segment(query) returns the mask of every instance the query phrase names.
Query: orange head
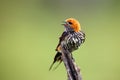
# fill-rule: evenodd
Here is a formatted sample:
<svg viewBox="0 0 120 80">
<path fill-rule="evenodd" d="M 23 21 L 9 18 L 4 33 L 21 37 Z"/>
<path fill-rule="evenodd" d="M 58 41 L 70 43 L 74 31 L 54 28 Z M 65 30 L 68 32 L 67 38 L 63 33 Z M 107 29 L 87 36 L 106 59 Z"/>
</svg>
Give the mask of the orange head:
<svg viewBox="0 0 120 80">
<path fill-rule="evenodd" d="M 72 18 L 68 18 L 68 20 L 67 18 L 63 24 L 65 27 L 66 31 L 72 31 L 79 32 L 81 29 L 80 24 L 76 19 Z"/>
</svg>

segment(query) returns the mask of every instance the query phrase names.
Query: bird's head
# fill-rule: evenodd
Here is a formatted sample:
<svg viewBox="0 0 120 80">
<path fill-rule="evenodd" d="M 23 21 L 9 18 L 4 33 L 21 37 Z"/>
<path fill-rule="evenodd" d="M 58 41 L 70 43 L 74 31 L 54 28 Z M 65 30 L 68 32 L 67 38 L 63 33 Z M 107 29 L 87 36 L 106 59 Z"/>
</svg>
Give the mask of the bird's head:
<svg viewBox="0 0 120 80">
<path fill-rule="evenodd" d="M 73 31 L 77 32 L 81 30 L 80 24 L 76 19 L 72 18 L 69 18 L 65 20 L 63 24 L 67 32 L 68 31 Z"/>
</svg>

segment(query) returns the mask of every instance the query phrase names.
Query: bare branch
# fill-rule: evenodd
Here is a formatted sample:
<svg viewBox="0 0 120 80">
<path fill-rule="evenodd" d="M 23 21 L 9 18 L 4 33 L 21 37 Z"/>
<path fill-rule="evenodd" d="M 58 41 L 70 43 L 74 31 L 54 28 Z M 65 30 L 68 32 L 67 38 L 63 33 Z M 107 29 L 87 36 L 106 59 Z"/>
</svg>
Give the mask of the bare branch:
<svg viewBox="0 0 120 80">
<path fill-rule="evenodd" d="M 64 49 L 62 49 L 62 59 L 66 68 L 68 77 L 68 80 L 82 80 L 80 73 L 80 70 L 76 64 L 70 52 Z"/>
</svg>

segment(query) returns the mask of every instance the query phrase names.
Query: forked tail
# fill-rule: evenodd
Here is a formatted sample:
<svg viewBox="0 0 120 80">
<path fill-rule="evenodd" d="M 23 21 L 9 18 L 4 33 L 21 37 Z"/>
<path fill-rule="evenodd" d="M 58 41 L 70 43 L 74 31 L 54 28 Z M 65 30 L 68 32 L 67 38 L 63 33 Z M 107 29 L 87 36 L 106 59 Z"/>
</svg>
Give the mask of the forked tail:
<svg viewBox="0 0 120 80">
<path fill-rule="evenodd" d="M 62 55 L 62 53 L 61 52 L 57 52 L 56 56 L 55 54 L 54 60 L 49 69 L 50 70 L 51 70 L 55 62 L 59 62 L 59 64 L 53 69 L 56 69 L 62 61 L 61 57 Z"/>
</svg>

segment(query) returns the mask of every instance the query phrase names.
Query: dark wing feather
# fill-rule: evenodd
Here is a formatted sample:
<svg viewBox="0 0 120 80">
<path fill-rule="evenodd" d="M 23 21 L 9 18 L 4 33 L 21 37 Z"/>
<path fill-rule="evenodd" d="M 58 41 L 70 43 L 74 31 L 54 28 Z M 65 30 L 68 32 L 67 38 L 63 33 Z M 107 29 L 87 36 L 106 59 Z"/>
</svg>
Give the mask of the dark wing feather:
<svg viewBox="0 0 120 80">
<path fill-rule="evenodd" d="M 65 38 L 68 34 L 68 32 L 64 31 L 59 39 L 59 42 L 56 48 L 56 51 L 58 51 L 58 47 L 59 47 L 61 43 Z"/>
</svg>

